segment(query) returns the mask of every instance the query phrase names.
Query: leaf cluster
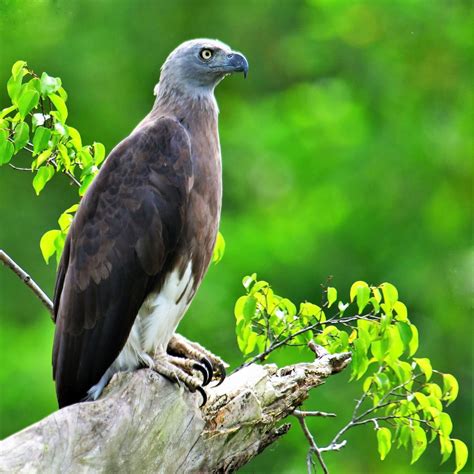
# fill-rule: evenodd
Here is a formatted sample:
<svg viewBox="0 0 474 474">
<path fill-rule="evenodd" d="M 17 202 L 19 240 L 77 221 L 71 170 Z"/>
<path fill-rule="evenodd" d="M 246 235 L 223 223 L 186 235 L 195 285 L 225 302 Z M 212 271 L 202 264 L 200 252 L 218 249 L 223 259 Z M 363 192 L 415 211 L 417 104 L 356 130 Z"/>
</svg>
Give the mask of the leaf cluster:
<svg viewBox="0 0 474 474">
<path fill-rule="evenodd" d="M 96 142 L 91 145 L 84 145 L 79 131 L 68 124 L 67 94 L 60 78 L 51 76 L 44 72 L 39 76 L 27 66 L 26 61 L 17 61 L 12 68 L 12 74 L 7 83 L 7 89 L 11 104 L 0 112 L 0 165 L 8 164 L 16 169 L 33 173 L 32 185 L 37 196 L 57 173 L 65 174 L 78 188 L 79 199 L 84 194 L 98 172 L 99 168 L 105 157 L 105 148 L 103 144 Z M 58 219 L 59 229 L 48 231 L 41 239 L 41 249 L 46 262 L 54 254 L 59 258 L 61 254 L 66 234 L 77 205 L 68 208 Z M 31 158 L 27 166 L 19 166 L 16 162 L 23 158 L 19 152 L 26 150 Z"/>
<path fill-rule="evenodd" d="M 341 431 L 331 443 L 333 447 L 337 446 L 343 433 L 349 429 L 364 424 L 373 423 L 376 429 L 380 457 L 384 460 L 393 445 L 412 450 L 412 463 L 417 461 L 426 449 L 428 443 L 438 439 L 443 463 L 449 458 L 454 450 L 456 454 L 456 472 L 462 469 L 467 459 L 467 448 L 463 442 L 450 436 L 453 428 L 450 415 L 443 410 L 456 399 L 459 389 L 456 377 L 433 369 L 429 358 L 414 357 L 418 347 L 418 329 L 410 322 L 406 305 L 399 298 L 398 291 L 395 286 L 387 282 L 374 286 L 362 281 L 355 282 L 352 286 L 347 300 L 338 300 L 338 293 L 335 287 L 324 287 L 323 300 L 320 305 L 305 301 L 297 307 L 290 299 L 275 294 L 268 282 L 259 280 L 254 274 L 243 278 L 245 294 L 238 299 L 235 306 L 237 340 L 240 349 L 247 358 L 247 363 L 264 360 L 275 350 L 284 346 L 306 347 L 311 339 L 331 353 L 350 351 L 352 355 L 351 372 L 351 382 L 361 381 L 362 394 L 351 421 Z"/>
</svg>

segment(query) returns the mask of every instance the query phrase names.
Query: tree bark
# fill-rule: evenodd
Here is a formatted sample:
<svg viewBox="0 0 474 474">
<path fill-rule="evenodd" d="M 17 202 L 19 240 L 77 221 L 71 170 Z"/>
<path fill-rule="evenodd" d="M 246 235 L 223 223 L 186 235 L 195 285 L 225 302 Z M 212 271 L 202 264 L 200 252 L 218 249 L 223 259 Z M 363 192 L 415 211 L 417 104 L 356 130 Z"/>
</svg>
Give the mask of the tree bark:
<svg viewBox="0 0 474 474">
<path fill-rule="evenodd" d="M 324 354 L 312 362 L 299 364 L 278 369 L 275 365 L 250 365 L 232 374 L 218 387 L 206 388 L 209 399 L 206 405 L 200 409 L 201 396 L 170 382 L 149 369 L 117 374 L 112 380 L 101 399 L 95 402 L 80 403 L 55 412 L 44 419 L 0 442 L 0 472 L 54 473 L 58 472 L 145 473 L 230 472 L 238 469 L 287 432 L 290 424 L 279 424 L 307 399 L 309 390 L 323 384 L 327 377 L 344 369 L 350 361 L 350 353 L 333 354 Z"/>
</svg>

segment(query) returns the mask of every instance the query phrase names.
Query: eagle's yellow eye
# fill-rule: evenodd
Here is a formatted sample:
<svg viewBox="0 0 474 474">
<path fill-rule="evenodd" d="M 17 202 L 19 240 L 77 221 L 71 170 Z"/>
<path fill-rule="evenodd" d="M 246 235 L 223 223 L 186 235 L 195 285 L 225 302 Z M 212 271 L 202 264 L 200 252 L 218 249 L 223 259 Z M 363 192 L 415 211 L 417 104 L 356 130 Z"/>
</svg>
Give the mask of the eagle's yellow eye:
<svg viewBox="0 0 474 474">
<path fill-rule="evenodd" d="M 200 51 L 200 56 L 202 60 L 208 61 L 212 58 L 213 54 L 213 51 L 209 49 L 205 48 Z"/>
</svg>

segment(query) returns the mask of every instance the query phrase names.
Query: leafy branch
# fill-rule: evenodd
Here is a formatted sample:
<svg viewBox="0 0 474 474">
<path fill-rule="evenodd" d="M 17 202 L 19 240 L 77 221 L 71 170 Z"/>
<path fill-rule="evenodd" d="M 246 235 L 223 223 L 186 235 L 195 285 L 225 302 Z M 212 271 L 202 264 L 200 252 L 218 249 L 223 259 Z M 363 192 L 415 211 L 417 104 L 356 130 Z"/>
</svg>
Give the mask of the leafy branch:
<svg viewBox="0 0 474 474">
<path fill-rule="evenodd" d="M 348 302 L 338 300 L 338 291 L 332 287 L 324 287 L 324 301 L 319 305 L 304 301 L 298 307 L 287 298 L 276 295 L 268 282 L 260 281 L 255 274 L 243 278 L 245 294 L 238 299 L 235 306 L 236 328 L 239 347 L 247 359 L 243 366 L 264 360 L 279 348 L 291 346 L 308 347 L 319 356 L 348 351 L 352 353 L 351 382 L 362 380 L 362 394 L 355 406 L 352 417 L 336 434 L 328 445 L 320 447 L 308 429 L 305 418 L 310 412 L 294 411 L 309 445 L 307 460 L 308 472 L 312 472 L 314 465 L 319 464 L 324 472 L 329 472 L 322 456 L 324 452 L 341 450 L 347 443 L 343 436 L 354 427 L 373 423 L 376 432 L 380 457 L 384 460 L 394 444 L 412 451 L 412 463 L 416 462 L 424 452 L 428 443 L 438 439 L 443 463 L 456 451 L 456 472 L 460 471 L 467 461 L 467 447 L 462 441 L 450 437 L 453 427 L 450 416 L 443 410 L 458 396 L 459 386 L 454 376 L 433 370 L 429 359 L 414 357 L 418 347 L 418 329 L 409 320 L 406 306 L 399 298 L 397 288 L 388 282 L 374 287 L 361 280 L 351 286 Z"/>
</svg>

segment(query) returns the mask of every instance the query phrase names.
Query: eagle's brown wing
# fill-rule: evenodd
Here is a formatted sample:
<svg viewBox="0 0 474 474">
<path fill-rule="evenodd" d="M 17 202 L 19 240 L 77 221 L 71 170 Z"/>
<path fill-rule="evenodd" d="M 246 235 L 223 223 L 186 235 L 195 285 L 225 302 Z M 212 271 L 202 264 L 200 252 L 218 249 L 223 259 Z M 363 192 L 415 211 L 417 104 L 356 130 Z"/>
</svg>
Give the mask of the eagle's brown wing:
<svg viewBox="0 0 474 474">
<path fill-rule="evenodd" d="M 160 118 L 136 131 L 113 150 L 82 201 L 69 232 L 59 267 L 54 299 L 54 310 L 56 325 L 53 353 L 53 373 L 60 408 L 79 401 L 85 397 L 89 388 L 96 384 L 119 354 L 127 339 L 138 311 L 150 289 L 159 287 L 172 262 L 176 246 L 182 230 L 192 171 L 189 135 L 175 119 Z"/>
</svg>

